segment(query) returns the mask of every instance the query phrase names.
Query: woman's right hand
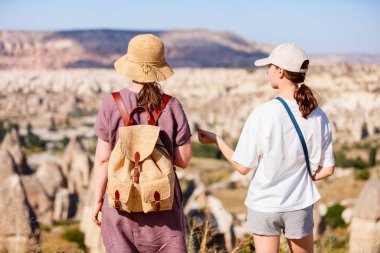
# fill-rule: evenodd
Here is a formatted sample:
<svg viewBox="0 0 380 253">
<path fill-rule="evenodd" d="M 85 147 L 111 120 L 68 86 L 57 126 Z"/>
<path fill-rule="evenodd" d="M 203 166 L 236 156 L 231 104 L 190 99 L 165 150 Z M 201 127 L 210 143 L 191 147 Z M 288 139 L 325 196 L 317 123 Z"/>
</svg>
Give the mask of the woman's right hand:
<svg viewBox="0 0 380 253">
<path fill-rule="evenodd" d="M 197 129 L 198 133 L 198 138 L 200 143 L 205 144 L 216 144 L 216 140 L 217 138 L 216 134 L 212 133 L 213 132 L 206 131 L 202 129 L 199 128 Z"/>
<path fill-rule="evenodd" d="M 101 225 L 101 222 L 98 217 L 99 213 L 100 211 L 101 213 L 102 203 L 103 202 L 98 202 L 100 203 L 95 203 L 93 208 L 92 219 L 95 224 L 99 226 Z"/>
</svg>

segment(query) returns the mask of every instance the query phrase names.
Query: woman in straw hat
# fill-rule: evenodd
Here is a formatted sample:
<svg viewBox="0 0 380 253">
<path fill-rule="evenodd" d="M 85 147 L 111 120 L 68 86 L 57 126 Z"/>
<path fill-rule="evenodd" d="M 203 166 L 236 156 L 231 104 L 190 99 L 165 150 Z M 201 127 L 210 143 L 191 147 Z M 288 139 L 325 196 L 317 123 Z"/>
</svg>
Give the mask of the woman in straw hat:
<svg viewBox="0 0 380 253">
<path fill-rule="evenodd" d="M 109 207 L 107 197 L 105 193 L 107 182 L 107 167 L 111 152 L 118 138 L 118 128 L 124 124 L 112 95 L 107 95 L 104 100 L 99 111 L 94 128 L 98 139 L 96 150 L 94 170 L 95 178 L 95 200 L 92 220 L 101 227 L 103 242 L 108 252 L 186 252 L 185 235 L 185 224 L 182 194 L 177 177 L 175 179 L 173 208 L 169 211 L 151 212 L 146 214 L 139 212 L 135 213 L 119 212 L 115 209 Z M 161 106 L 162 92 L 157 82 L 165 80 L 173 75 L 173 71 L 166 62 L 164 56 L 164 44 L 159 38 L 151 34 L 134 36 L 129 42 L 127 54 L 118 59 L 115 63 L 115 68 L 117 72 L 132 79 L 132 83 L 120 91 L 121 98 L 126 108 L 132 109 L 139 105 L 146 106 L 152 111 Z M 173 96 L 167 103 L 158 120 L 158 124 L 161 130 L 160 137 L 173 159 L 174 165 L 183 168 L 187 167 L 192 156 L 189 125 L 180 102 Z M 134 119 L 137 123 L 146 124 L 146 114 L 135 115 Z M 102 215 L 101 221 L 97 218 L 100 211 Z"/>
<path fill-rule="evenodd" d="M 276 47 L 267 58 L 255 61 L 255 66 L 268 66 L 267 75 L 273 89 L 278 89 L 278 98 L 269 101 L 255 108 L 249 116 L 244 126 L 235 151 L 230 148 L 221 137 L 199 128 L 198 135 L 201 144 L 216 144 L 234 168 L 244 175 L 255 169 L 245 202 L 248 209 L 247 222 L 247 227 L 253 234 L 256 252 L 278 252 L 281 230 L 283 230 L 292 252 L 313 252 L 313 205 L 320 197 L 314 182 L 332 175 L 334 168 L 331 127 L 325 114 L 319 106 L 312 92 L 304 82 L 309 63 L 309 59 L 301 48 L 294 44 L 283 44 Z"/>
</svg>

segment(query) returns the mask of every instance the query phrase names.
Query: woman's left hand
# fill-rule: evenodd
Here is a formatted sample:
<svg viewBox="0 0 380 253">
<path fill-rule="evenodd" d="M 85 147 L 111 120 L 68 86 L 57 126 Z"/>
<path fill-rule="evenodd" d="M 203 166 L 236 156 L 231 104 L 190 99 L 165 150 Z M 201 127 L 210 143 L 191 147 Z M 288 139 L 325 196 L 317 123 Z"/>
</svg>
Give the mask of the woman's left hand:
<svg viewBox="0 0 380 253">
<path fill-rule="evenodd" d="M 197 129 L 198 133 L 198 138 L 200 142 L 200 143 L 205 144 L 215 144 L 216 142 L 217 137 L 216 134 L 212 133 L 213 132 L 206 131 L 202 129 L 199 128 Z"/>
</svg>

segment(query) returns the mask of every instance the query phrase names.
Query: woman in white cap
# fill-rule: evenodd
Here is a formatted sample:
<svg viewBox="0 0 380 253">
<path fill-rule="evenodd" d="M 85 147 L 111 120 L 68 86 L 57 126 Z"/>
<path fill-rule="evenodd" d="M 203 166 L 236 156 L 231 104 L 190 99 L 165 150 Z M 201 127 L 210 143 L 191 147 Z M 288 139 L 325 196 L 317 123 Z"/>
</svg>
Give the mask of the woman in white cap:
<svg viewBox="0 0 380 253">
<path fill-rule="evenodd" d="M 220 137 L 199 128 L 198 135 L 201 144 L 216 144 L 224 155 L 234 168 L 244 175 L 255 168 L 254 175 L 250 184 L 245 203 L 248 209 L 247 213 L 247 227 L 253 234 L 256 252 L 279 252 L 281 229 L 284 233 L 292 252 L 313 252 L 313 205 L 320 197 L 314 182 L 332 175 L 334 170 L 334 160 L 332 142 L 332 131 L 327 117 L 319 106 L 311 90 L 304 82 L 306 73 L 308 69 L 309 60 L 303 50 L 295 44 L 282 44 L 274 48 L 267 58 L 255 61 L 255 66 L 268 66 L 267 75 L 273 89 L 277 90 L 277 97 L 259 106 L 252 111 L 245 124 L 235 151 Z"/>
<path fill-rule="evenodd" d="M 92 218 L 95 224 L 100 225 L 103 242 L 108 253 L 151 252 L 186 252 L 185 233 L 185 220 L 183 208 L 183 199 L 178 179 L 175 174 L 174 191 L 174 198 L 172 210 L 145 213 L 141 212 L 125 212 L 110 207 L 107 194 L 105 194 L 107 185 L 107 168 L 111 153 L 119 137 L 118 128 L 124 126 L 122 116 L 119 110 L 113 95 L 109 94 L 104 99 L 98 114 L 95 125 L 95 132 L 98 137 L 94 165 L 95 199 Z M 159 136 L 170 156 L 174 165 L 183 168 L 187 167 L 192 156 L 190 137 L 191 137 L 190 128 L 181 104 L 176 98 L 164 95 L 157 82 L 165 80 L 173 75 L 173 71 L 167 63 L 164 57 L 164 44 L 159 38 L 151 34 L 144 34 L 133 37 L 129 42 L 127 54 L 119 58 L 115 63 L 115 68 L 118 73 L 130 78 L 133 81 L 118 93 L 121 102 L 129 112 L 138 105 L 143 106 L 154 112 L 159 108 L 161 112 L 156 122 L 160 129 Z M 139 124 L 147 124 L 146 113 L 133 115 L 133 120 Z M 98 216 L 101 211 L 102 215 L 101 221 Z"/>
</svg>

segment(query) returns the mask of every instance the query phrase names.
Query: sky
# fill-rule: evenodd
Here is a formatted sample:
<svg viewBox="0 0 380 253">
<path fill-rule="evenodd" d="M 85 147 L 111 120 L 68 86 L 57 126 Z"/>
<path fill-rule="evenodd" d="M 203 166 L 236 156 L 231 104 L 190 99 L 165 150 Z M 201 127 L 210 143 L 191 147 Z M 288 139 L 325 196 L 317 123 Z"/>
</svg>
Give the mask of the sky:
<svg viewBox="0 0 380 253">
<path fill-rule="evenodd" d="M 287 42 L 294 42 L 300 45 L 307 52 L 311 54 L 358 53 L 380 54 L 380 0 L 268 0 L 264 1 L 250 0 L 138 0 L 131 1 L 127 0 L 0 0 L 0 30 L 54 31 L 59 30 L 86 29 L 148 30 L 197 29 L 201 28 L 213 31 L 229 31 L 259 43 L 274 45 Z"/>
</svg>

